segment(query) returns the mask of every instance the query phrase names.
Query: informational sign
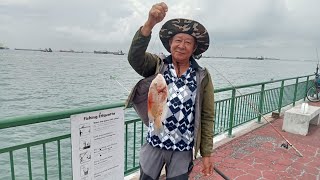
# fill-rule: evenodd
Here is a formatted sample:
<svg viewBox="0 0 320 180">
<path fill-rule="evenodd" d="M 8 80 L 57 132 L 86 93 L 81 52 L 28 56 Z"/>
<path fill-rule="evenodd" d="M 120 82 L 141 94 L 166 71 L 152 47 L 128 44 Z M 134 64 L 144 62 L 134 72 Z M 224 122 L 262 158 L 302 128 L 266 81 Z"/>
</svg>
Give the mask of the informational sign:
<svg viewBox="0 0 320 180">
<path fill-rule="evenodd" d="M 124 179 L 124 112 L 123 108 L 115 108 L 111 109 L 74 115 L 71 116 L 71 130 L 72 152 L 72 158 L 73 180 L 115 180 Z"/>
</svg>

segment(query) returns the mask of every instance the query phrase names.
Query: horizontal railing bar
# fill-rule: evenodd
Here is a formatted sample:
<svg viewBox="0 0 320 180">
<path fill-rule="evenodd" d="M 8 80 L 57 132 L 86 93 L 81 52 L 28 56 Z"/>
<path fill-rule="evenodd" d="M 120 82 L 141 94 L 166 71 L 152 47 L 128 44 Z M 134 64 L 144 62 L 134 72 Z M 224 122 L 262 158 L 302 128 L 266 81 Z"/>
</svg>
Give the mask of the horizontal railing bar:
<svg viewBox="0 0 320 180">
<path fill-rule="evenodd" d="M 124 174 L 125 176 L 131 174 L 133 172 L 134 172 L 140 168 L 140 166 L 135 166 L 137 167 L 134 167 L 130 169 L 126 170 Z"/>
<path fill-rule="evenodd" d="M 122 102 L 123 103 L 118 103 L 106 105 L 99 106 L 74 109 L 63 111 L 46 113 L 33 115 L 26 116 L 22 116 L 7 118 L 0 120 L 0 129 L 5 129 L 5 128 L 21 126 L 25 125 L 38 123 L 68 118 L 72 115 L 82 113 L 95 111 L 113 108 L 120 107 L 124 107 L 125 104 Z M 238 89 L 250 87 L 254 86 L 258 86 L 264 84 L 273 83 L 282 81 L 287 80 L 292 80 L 292 79 L 308 77 L 314 75 L 305 75 L 307 76 L 303 76 L 283 79 L 277 80 L 250 84 L 218 89 L 215 90 L 215 93 L 231 90 L 235 88 Z M 133 122 L 135 121 L 131 121 L 129 122 Z"/>
<path fill-rule="evenodd" d="M 63 139 L 70 138 L 71 136 L 71 134 L 65 134 L 67 135 L 63 135 L 55 137 L 42 140 L 32 142 L 18 145 L 4 148 L 2 149 L 0 149 L 0 154 L 11 151 L 13 151 L 21 149 L 28 147 L 39 145 L 46 143 L 47 143 Z"/>
<path fill-rule="evenodd" d="M 65 118 L 69 118 L 71 115 L 76 114 L 89 112 L 107 109 L 119 107 L 124 107 L 124 103 L 114 103 L 116 104 L 98 106 L 92 107 L 88 107 L 84 108 L 74 109 L 63 111 L 46 113 L 33 115 L 8 118 L 0 120 L 0 129 L 6 129 L 4 128 L 14 127 L 32 124 L 50 121 L 63 119 Z"/>
<path fill-rule="evenodd" d="M 236 96 L 235 97 L 235 98 L 246 97 L 244 96 L 254 95 L 260 93 L 260 91 L 256 91 L 254 92 L 248 93 Z M 215 103 L 220 103 L 224 101 L 230 100 L 233 98 L 226 98 L 228 99 L 224 99 L 215 101 Z M 275 88 L 266 90 L 265 91 L 271 90 L 278 89 L 280 88 Z"/>
<path fill-rule="evenodd" d="M 136 119 L 133 119 L 125 121 L 126 126 L 128 124 L 130 124 L 136 122 L 138 122 L 142 120 L 139 118 Z"/>
<path fill-rule="evenodd" d="M 249 84 L 245 85 L 241 85 L 232 87 L 229 87 L 217 89 L 214 90 L 215 93 L 226 91 L 229 91 L 235 88 L 236 89 L 246 88 L 250 87 L 257 86 L 264 84 L 269 84 L 283 81 L 296 79 L 299 78 L 303 78 L 313 76 L 315 75 L 304 75 L 306 76 L 302 76 L 290 78 L 275 80 L 262 82 L 258 83 Z"/>
</svg>

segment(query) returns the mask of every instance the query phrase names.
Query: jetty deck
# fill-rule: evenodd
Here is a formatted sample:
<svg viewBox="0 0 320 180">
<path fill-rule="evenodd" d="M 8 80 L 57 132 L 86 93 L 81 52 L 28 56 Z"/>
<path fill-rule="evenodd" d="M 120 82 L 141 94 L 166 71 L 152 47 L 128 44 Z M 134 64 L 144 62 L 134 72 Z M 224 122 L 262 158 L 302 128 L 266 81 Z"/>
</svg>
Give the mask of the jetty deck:
<svg viewBox="0 0 320 180">
<path fill-rule="evenodd" d="M 230 141 L 216 148 L 213 153 L 212 157 L 216 167 L 225 175 L 230 179 L 245 180 L 287 179 L 320 180 L 320 127 L 310 124 L 307 136 L 298 135 L 285 132 L 282 131 L 283 116 L 280 116 L 280 118 L 272 119 L 272 123 L 280 133 L 290 141 L 301 153 L 304 157 L 300 157 L 296 151 L 289 146 L 288 149 L 283 147 L 284 140 L 280 137 L 270 125 L 266 124 L 241 136 L 235 137 Z M 219 175 L 215 171 L 213 175 L 206 177 L 201 173 L 202 165 L 200 159 L 196 159 L 194 167 L 189 179 L 195 180 L 198 179 L 208 180 L 215 179 L 215 180 L 224 179 Z M 309 103 L 309 105 L 316 106 L 320 106 L 320 103 Z"/>
</svg>

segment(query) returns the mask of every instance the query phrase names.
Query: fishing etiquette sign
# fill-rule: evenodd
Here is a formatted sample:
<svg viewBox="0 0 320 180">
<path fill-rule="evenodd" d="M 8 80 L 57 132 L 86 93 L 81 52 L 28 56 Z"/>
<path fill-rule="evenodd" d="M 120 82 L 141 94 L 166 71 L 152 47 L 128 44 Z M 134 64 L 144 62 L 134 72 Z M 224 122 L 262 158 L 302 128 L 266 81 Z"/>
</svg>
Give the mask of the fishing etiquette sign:
<svg viewBox="0 0 320 180">
<path fill-rule="evenodd" d="M 124 179 L 124 112 L 123 108 L 116 108 L 112 109 L 73 115 L 70 117 L 71 121 L 71 130 L 72 152 L 72 158 L 73 180 L 101 180 L 112 179 L 116 180 L 120 179 Z"/>
</svg>

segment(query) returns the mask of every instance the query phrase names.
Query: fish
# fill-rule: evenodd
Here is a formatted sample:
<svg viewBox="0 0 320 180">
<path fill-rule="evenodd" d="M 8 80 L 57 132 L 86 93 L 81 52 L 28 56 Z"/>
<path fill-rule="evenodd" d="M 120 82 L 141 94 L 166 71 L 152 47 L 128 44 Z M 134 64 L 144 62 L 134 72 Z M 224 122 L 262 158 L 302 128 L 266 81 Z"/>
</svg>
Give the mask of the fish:
<svg viewBox="0 0 320 180">
<path fill-rule="evenodd" d="M 154 123 L 154 127 L 156 134 L 160 134 L 163 130 L 163 123 L 166 117 L 168 108 L 167 103 L 168 96 L 169 94 L 168 87 L 164 78 L 163 75 L 159 74 L 153 79 L 149 88 L 148 97 L 148 114 L 149 122 Z"/>
</svg>

